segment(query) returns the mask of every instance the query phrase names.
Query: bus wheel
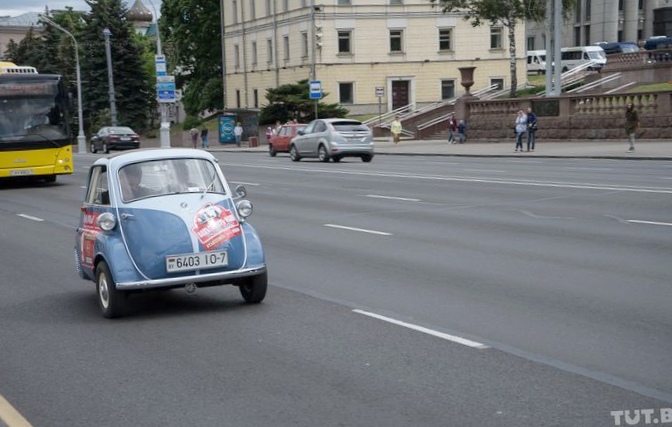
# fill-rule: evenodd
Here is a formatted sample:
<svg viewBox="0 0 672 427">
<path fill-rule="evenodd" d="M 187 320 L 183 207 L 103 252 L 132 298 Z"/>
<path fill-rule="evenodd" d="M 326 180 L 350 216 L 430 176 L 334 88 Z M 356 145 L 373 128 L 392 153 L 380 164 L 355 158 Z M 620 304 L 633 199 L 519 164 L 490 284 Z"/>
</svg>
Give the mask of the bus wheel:
<svg viewBox="0 0 672 427">
<path fill-rule="evenodd" d="M 44 179 L 46 183 L 51 183 L 56 182 L 57 175 L 49 175 L 47 177 L 46 175 Z"/>
</svg>

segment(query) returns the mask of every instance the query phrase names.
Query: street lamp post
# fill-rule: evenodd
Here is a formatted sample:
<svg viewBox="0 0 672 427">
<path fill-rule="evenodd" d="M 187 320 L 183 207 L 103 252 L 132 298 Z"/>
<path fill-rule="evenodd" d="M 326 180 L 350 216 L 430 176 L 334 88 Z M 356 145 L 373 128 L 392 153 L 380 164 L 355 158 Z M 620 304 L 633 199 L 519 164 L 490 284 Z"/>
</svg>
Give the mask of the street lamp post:
<svg viewBox="0 0 672 427">
<path fill-rule="evenodd" d="M 160 131 L 160 145 L 162 148 L 166 148 L 170 147 L 170 122 L 168 119 L 167 109 L 167 105 L 163 102 L 159 102 L 159 106 L 161 118 Z M 157 42 L 157 56 L 162 55 L 162 48 L 158 18 L 157 11 L 152 1 L 153 0 L 149 0 L 154 12 L 154 18 L 156 26 Z"/>
<path fill-rule="evenodd" d="M 110 114 L 111 118 L 111 126 L 117 126 L 116 100 L 115 96 L 113 76 L 112 63 L 111 52 L 110 39 L 111 31 L 106 27 L 103 32 L 105 39 L 105 46 L 106 50 L 108 75 L 109 89 Z"/>
<path fill-rule="evenodd" d="M 86 139 L 84 131 L 82 99 L 81 78 L 80 65 L 78 51 L 78 44 L 74 36 L 69 32 L 44 15 L 40 15 L 41 19 L 48 24 L 65 33 L 72 39 L 75 47 L 76 72 L 78 103 L 78 124 L 79 126 L 77 139 L 78 143 L 78 152 L 82 153 L 86 152 Z"/>
</svg>

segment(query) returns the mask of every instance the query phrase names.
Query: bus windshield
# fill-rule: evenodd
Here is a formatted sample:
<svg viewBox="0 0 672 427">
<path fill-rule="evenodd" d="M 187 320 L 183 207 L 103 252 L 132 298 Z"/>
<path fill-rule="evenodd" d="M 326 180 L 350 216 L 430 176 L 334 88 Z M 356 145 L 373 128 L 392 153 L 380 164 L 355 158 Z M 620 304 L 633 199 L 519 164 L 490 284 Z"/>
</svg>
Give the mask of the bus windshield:
<svg viewBox="0 0 672 427">
<path fill-rule="evenodd" d="M 0 144 L 9 143 L 27 143 L 42 144 L 52 146 L 69 144 L 66 116 L 66 98 L 61 89 L 60 80 L 54 79 L 39 79 L 21 80 L 8 79 L 0 81 Z"/>
</svg>

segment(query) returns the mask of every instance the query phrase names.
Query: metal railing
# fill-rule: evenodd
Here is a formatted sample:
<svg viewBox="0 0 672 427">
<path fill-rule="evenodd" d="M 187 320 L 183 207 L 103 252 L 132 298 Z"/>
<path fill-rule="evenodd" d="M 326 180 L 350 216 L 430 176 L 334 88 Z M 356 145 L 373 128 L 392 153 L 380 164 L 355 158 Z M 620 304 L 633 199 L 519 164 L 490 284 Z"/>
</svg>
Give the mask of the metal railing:
<svg viewBox="0 0 672 427">
<path fill-rule="evenodd" d="M 619 72 L 602 78 L 588 84 L 572 89 L 567 91 L 567 93 L 580 93 L 600 86 L 603 84 L 616 80 L 620 79 L 623 74 Z"/>
</svg>

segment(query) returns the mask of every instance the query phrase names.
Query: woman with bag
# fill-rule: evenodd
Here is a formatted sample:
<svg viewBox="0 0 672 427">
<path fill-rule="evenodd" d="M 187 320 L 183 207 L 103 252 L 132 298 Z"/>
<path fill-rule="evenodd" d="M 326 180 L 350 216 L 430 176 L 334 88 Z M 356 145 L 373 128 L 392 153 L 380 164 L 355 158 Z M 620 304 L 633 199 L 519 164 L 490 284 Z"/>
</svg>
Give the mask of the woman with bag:
<svg viewBox="0 0 672 427">
<path fill-rule="evenodd" d="M 523 135 L 527 129 L 527 117 L 523 110 L 519 108 L 515 123 L 516 141 L 515 152 L 521 151 L 522 153 L 523 149 L 522 141 Z"/>
</svg>

